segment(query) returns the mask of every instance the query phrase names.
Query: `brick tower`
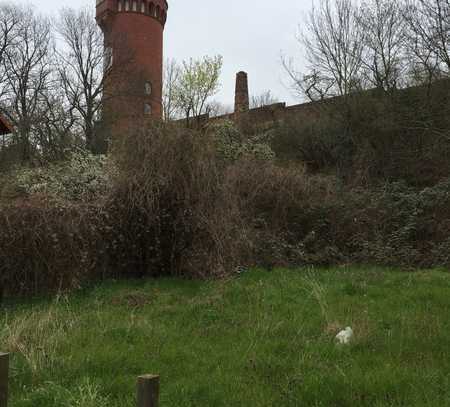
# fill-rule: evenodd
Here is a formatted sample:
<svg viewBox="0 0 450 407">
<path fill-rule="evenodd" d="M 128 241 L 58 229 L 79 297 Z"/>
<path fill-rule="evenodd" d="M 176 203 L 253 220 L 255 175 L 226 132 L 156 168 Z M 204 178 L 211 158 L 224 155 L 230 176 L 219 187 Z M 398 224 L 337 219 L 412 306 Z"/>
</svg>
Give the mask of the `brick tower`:
<svg viewBox="0 0 450 407">
<path fill-rule="evenodd" d="M 104 94 L 103 117 L 110 124 L 112 134 L 124 131 L 143 124 L 149 119 L 160 119 L 162 115 L 163 38 L 163 32 L 167 16 L 168 4 L 166 0 L 97 0 L 96 11 L 96 19 L 104 34 L 105 54 L 104 68 L 107 72 Z"/>
<path fill-rule="evenodd" d="M 248 76 L 246 72 L 241 71 L 237 73 L 236 77 L 235 100 L 235 114 L 243 113 L 249 111 L 249 97 L 248 80 Z"/>
</svg>

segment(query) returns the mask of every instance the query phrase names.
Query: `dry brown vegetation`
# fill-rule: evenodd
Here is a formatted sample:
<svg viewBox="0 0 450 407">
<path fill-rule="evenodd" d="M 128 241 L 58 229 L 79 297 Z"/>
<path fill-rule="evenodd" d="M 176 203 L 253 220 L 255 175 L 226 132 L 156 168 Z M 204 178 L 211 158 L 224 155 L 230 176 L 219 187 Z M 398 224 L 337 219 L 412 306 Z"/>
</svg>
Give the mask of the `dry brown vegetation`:
<svg viewBox="0 0 450 407">
<path fill-rule="evenodd" d="M 226 160 L 217 153 L 214 138 L 199 132 L 163 125 L 156 125 L 146 131 L 129 134 L 114 145 L 112 155 L 116 164 L 112 186 L 107 195 L 92 202 L 75 202 L 43 196 L 24 198 L 2 204 L 0 214 L 0 268 L 3 290 L 8 294 L 20 292 L 38 292 L 76 287 L 90 279 L 116 277 L 142 277 L 166 275 L 203 278 L 227 276 L 249 266 L 260 265 L 268 267 L 285 265 L 366 263 L 412 267 L 449 266 L 450 184 L 445 178 L 433 186 L 417 189 L 398 182 L 365 188 L 346 185 L 337 177 L 311 173 L 304 164 L 294 163 L 281 165 L 275 160 L 263 160 L 246 156 L 233 161 Z"/>
<path fill-rule="evenodd" d="M 224 166 L 218 159 L 211 139 L 200 133 L 168 126 L 156 126 L 146 132 L 136 133 L 120 140 L 113 148 L 120 174 L 116 182 L 109 209 L 115 221 L 114 234 L 118 236 L 114 262 L 123 269 L 139 275 L 155 275 L 220 276 L 239 265 L 245 245 L 245 226 L 240 215 L 239 203 L 226 187 L 225 179 L 226 173 Z"/>
</svg>

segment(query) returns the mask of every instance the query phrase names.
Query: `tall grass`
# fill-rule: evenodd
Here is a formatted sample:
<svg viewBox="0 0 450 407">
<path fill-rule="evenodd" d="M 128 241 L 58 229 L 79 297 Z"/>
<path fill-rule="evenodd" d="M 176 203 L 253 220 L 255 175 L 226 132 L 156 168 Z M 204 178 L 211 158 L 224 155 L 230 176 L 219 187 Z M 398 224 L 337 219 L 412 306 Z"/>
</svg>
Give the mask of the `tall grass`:
<svg viewBox="0 0 450 407">
<path fill-rule="evenodd" d="M 2 323 L 2 329 L 0 332 L 0 341 L 4 351 L 20 354 L 24 359 L 32 377 L 44 369 L 53 369 L 57 363 L 57 356 L 58 350 L 62 344 L 67 338 L 77 322 L 78 318 L 71 310 L 66 297 L 57 297 L 49 307 L 40 311 L 25 311 L 21 313 L 15 313 L 13 318 L 7 312 Z"/>
</svg>

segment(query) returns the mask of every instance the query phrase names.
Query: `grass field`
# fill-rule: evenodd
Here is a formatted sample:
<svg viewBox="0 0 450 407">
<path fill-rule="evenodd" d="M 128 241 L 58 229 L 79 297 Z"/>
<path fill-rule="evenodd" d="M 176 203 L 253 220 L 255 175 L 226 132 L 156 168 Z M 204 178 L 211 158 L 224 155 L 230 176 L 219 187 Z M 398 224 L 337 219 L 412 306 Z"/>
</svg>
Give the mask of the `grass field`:
<svg viewBox="0 0 450 407">
<path fill-rule="evenodd" d="M 136 376 L 146 373 L 161 374 L 161 407 L 210 406 L 450 406 L 450 274 L 443 271 L 408 273 L 368 268 L 362 269 L 341 268 L 333 270 L 255 270 L 226 281 L 203 282 L 168 279 L 143 281 L 109 282 L 57 299 L 6 304 L 0 320 L 0 350 L 13 352 L 11 374 L 11 407 L 63 406 L 92 407 L 134 407 Z M 355 330 L 355 341 L 348 347 L 336 346 L 333 339 L 338 330 L 349 325 Z"/>
</svg>

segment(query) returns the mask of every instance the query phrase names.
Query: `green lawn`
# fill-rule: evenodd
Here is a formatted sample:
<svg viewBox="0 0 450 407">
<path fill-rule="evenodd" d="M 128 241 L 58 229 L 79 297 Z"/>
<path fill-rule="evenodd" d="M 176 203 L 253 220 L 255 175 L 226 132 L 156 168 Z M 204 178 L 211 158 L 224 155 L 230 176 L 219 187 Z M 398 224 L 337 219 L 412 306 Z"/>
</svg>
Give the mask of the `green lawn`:
<svg viewBox="0 0 450 407">
<path fill-rule="evenodd" d="M 68 406 L 91 407 L 134 407 L 136 376 L 146 373 L 161 374 L 161 407 L 214 406 L 450 406 L 450 274 L 439 270 L 409 273 L 367 268 L 355 269 L 342 268 L 333 270 L 301 270 L 251 271 L 231 280 L 207 282 L 166 279 L 144 281 L 110 282 L 58 299 L 6 305 L 0 320 L 0 350 L 13 351 L 11 407 Z M 347 347 L 336 346 L 333 339 L 338 330 L 349 325 L 355 330 L 355 342 Z"/>
</svg>

